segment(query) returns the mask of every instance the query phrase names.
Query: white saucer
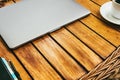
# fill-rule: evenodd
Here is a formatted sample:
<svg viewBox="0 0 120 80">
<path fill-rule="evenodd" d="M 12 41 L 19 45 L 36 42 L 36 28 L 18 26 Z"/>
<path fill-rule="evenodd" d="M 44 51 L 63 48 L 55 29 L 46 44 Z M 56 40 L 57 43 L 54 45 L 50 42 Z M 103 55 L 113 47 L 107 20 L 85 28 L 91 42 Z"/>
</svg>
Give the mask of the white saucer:
<svg viewBox="0 0 120 80">
<path fill-rule="evenodd" d="M 111 11 L 112 1 L 111 1 L 109 2 L 108 2 L 102 5 L 100 9 L 100 13 L 104 19 L 105 19 L 110 22 L 115 24 L 120 25 L 120 19 L 115 18 L 111 15 Z"/>
</svg>

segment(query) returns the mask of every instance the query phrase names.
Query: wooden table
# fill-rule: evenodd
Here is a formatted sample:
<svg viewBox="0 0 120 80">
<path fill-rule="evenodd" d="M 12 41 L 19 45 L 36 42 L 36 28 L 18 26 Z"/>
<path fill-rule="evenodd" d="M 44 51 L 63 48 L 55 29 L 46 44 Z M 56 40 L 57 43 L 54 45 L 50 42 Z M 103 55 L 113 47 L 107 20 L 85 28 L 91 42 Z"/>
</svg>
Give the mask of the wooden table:
<svg viewBox="0 0 120 80">
<path fill-rule="evenodd" d="M 70 24 L 65 26 L 58 30 L 52 33 L 48 34 L 24 45 L 16 49 L 9 49 L 2 38 L 0 40 L 0 56 L 12 61 L 15 66 L 15 67 L 20 74 L 22 80 L 63 80 L 61 79 L 73 80 L 78 79 L 85 74 L 87 74 L 90 70 L 94 69 L 97 65 L 106 59 L 120 44 L 120 27 L 116 25 L 110 23 L 104 20 L 100 15 L 99 10 L 101 5 L 110 0 L 77 0 L 77 2 L 81 4 L 87 8 L 91 11 L 90 15 L 82 19 L 76 21 Z"/>
</svg>

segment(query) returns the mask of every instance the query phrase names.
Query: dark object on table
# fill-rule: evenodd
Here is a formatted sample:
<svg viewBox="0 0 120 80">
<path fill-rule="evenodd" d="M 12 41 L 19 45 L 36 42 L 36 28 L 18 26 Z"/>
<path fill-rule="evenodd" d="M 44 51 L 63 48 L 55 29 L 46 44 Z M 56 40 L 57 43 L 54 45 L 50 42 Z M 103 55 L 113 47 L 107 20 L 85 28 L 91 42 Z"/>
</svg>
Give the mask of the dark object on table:
<svg viewBox="0 0 120 80">
<path fill-rule="evenodd" d="M 116 2 L 120 4 L 120 0 L 115 0 Z"/>
<path fill-rule="evenodd" d="M 5 58 L 0 58 L 0 80 L 21 80 L 19 73 L 17 72 L 14 66 L 10 60 L 9 62 L 4 59 Z"/>
</svg>

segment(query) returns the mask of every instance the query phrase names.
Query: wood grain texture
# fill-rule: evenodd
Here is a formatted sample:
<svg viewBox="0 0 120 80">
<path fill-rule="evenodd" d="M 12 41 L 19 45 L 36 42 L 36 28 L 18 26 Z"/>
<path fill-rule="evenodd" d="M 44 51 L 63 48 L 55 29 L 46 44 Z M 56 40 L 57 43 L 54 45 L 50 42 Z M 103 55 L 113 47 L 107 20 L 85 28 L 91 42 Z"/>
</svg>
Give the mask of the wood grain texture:
<svg viewBox="0 0 120 80">
<path fill-rule="evenodd" d="M 9 6 L 15 4 L 12 0 L 8 2 L 6 2 L 4 7 Z M 22 1 L 20 0 L 14 0 L 17 2 Z"/>
<path fill-rule="evenodd" d="M 35 80 L 61 80 L 61 78 L 55 71 L 40 54 L 31 44 L 25 44 L 27 45 L 20 47 L 22 48 L 19 48 L 14 51 L 15 53 L 24 65 L 29 72 L 33 78 Z"/>
<path fill-rule="evenodd" d="M 116 46 L 119 46 L 120 44 L 120 35 L 119 37 L 120 33 L 120 32 L 119 32 L 114 29 L 110 27 L 108 27 L 110 26 L 106 24 L 98 19 L 92 15 L 88 16 L 88 17 L 81 20 L 83 23 L 87 25 L 91 28 L 102 36 Z"/>
<path fill-rule="evenodd" d="M 61 47 L 56 44 L 49 36 L 45 36 L 44 38 L 39 39 L 34 42 L 34 43 L 36 46 L 41 52 L 50 62 L 63 76 L 66 80 L 75 80 L 81 78 L 79 77 L 83 75 L 84 73 L 85 75 L 85 72 L 82 67 L 79 66 L 66 52 L 62 49 L 61 48 Z"/>
<path fill-rule="evenodd" d="M 12 1 L 7 2 L 5 3 L 4 7 L 12 5 L 14 2 Z"/>
<path fill-rule="evenodd" d="M 78 21 L 76 22 L 75 22 L 70 25 L 68 25 L 67 29 L 68 29 L 74 34 L 81 40 L 86 44 L 98 54 L 103 58 L 105 59 L 105 58 L 109 56 L 110 52 L 111 54 L 114 49 L 115 51 L 115 47 L 113 46 L 98 35 L 92 31 L 84 25 Z"/>
<path fill-rule="evenodd" d="M 102 61 L 100 58 L 87 47 L 81 42 L 66 30 L 63 28 L 51 34 L 52 37 L 61 45 L 75 58 L 77 59 L 75 60 L 78 60 L 87 70 L 91 70 L 92 69 L 98 64 Z"/>
<path fill-rule="evenodd" d="M 84 18 L 79 21 L 77 21 L 66 26 L 66 28 L 62 28 L 52 33 L 49 34 L 51 35 L 46 35 L 32 42 L 34 44 L 29 43 L 14 50 L 16 57 L 7 49 L 6 48 L 1 39 L 0 42 L 0 56 L 4 57 L 8 60 L 11 60 L 14 64 L 16 68 L 19 72 L 22 78 L 22 80 L 31 80 L 30 76 L 28 75 L 22 66 L 18 61 L 16 58 L 17 57 L 21 62 L 32 77 L 35 80 L 60 80 L 64 79 L 61 77 L 63 77 L 68 80 L 74 80 L 79 78 L 85 74 L 86 73 L 85 69 L 81 67 L 81 65 L 83 66 L 89 71 L 93 69 L 100 63 L 103 61 L 98 55 L 98 54 L 104 59 L 109 56 L 116 46 L 120 45 L 120 32 L 115 30 L 113 27 L 116 26 L 104 21 L 99 12 L 100 6 L 100 5 L 109 0 L 77 0 L 77 2 L 81 4 L 87 8 L 91 11 L 91 14 L 85 18 Z M 7 5 L 11 4 L 11 2 L 6 4 Z M 16 1 L 20 1 L 22 0 L 18 0 Z"/>
<path fill-rule="evenodd" d="M 3 43 L 3 42 L 0 37 L 0 57 L 2 57 L 6 59 L 7 60 L 13 61 L 12 62 L 14 65 L 16 69 L 19 73 L 22 79 L 23 80 L 32 80 L 25 70 L 21 65 L 17 59 L 15 57 L 12 52 L 7 49 Z"/>
<path fill-rule="evenodd" d="M 81 21 L 95 31 L 99 34 L 103 36 L 104 38 L 108 40 L 113 44 L 116 46 L 120 45 L 120 35 L 119 37 L 120 33 L 120 32 L 119 32 L 114 29 L 114 25 L 115 27 L 119 27 L 118 26 L 111 24 L 109 25 L 95 17 L 91 15 L 87 17 L 81 20 Z M 82 3 L 82 5 L 83 5 L 90 10 L 92 14 L 93 14 L 101 19 L 103 19 L 100 14 L 99 11 L 100 6 L 99 6 L 93 2 L 89 0 L 85 1 L 86 0 L 77 0 L 78 3 Z M 108 21 L 107 23 L 109 23 Z M 91 5 L 93 6 L 90 6 Z"/>
<path fill-rule="evenodd" d="M 111 54 L 113 55 L 111 55 L 105 60 L 101 63 L 95 68 L 92 70 L 87 74 L 80 79 L 81 80 L 120 80 L 120 76 L 117 77 L 114 75 L 119 74 L 120 68 L 120 58 L 119 60 L 120 54 L 120 47 L 119 47 Z"/>
<path fill-rule="evenodd" d="M 110 0 L 91 0 L 93 1 L 100 5 L 104 4 L 106 2 L 112 1 Z"/>
<path fill-rule="evenodd" d="M 102 6 L 95 4 L 97 3 L 90 0 L 77 0 L 75 1 L 81 4 L 85 7 L 89 9 L 90 10 L 92 15 L 93 15 L 99 19 L 109 27 L 120 32 L 120 28 L 119 25 L 116 25 L 109 22 L 103 18 L 100 14 L 100 7 Z M 106 1 L 104 0 L 95 0 L 98 1 Z"/>
<path fill-rule="evenodd" d="M 91 1 L 89 0 L 76 0 L 76 2 L 82 5 L 91 11 L 91 13 L 95 15 L 96 16 L 101 18 L 99 11 L 100 7 Z"/>
</svg>

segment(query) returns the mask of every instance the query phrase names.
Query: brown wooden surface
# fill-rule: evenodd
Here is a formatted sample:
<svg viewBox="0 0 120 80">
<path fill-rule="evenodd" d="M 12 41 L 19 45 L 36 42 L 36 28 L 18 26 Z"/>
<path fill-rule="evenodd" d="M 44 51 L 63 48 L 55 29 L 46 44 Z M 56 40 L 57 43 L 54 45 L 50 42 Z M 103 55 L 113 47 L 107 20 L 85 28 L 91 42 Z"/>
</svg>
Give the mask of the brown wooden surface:
<svg viewBox="0 0 120 80">
<path fill-rule="evenodd" d="M 80 63 L 88 70 L 90 70 L 94 68 L 94 66 L 101 62 L 102 60 L 92 51 L 79 40 L 75 37 L 69 32 L 65 29 L 63 28 L 51 34 L 54 39 L 68 51 L 76 60 Z M 85 58 L 87 59 L 83 59 L 83 57 Z M 86 62 L 90 61 L 89 62 L 89 63 Z"/>
<path fill-rule="evenodd" d="M 39 39 L 34 42 L 34 43 L 36 46 L 41 52 L 50 62 L 65 78 L 70 80 L 71 79 L 77 79 L 84 74 L 85 74 L 85 72 L 82 67 L 79 66 L 66 52 L 52 40 L 49 36 L 45 36 L 43 39 Z"/>
<path fill-rule="evenodd" d="M 5 44 L 1 38 L 0 41 L 0 56 L 6 58 L 4 59 L 10 60 L 14 63 L 15 67 L 20 74 L 22 78 L 22 80 L 60 80 L 65 79 L 70 80 L 74 80 L 79 78 L 85 74 L 87 74 L 90 70 L 94 69 L 97 65 L 106 59 L 120 44 L 120 27 L 116 25 L 110 23 L 103 19 L 100 14 L 99 11 L 101 5 L 110 0 L 76 0 L 77 2 L 81 4 L 87 8 L 91 11 L 90 15 L 82 19 L 76 21 L 63 27 L 60 29 L 52 33 L 50 33 L 39 38 L 16 49 L 9 49 Z M 7 5 L 11 4 L 12 3 L 7 3 Z"/>
<path fill-rule="evenodd" d="M 105 2 L 112 1 L 110 0 L 91 0 L 93 1 L 100 5 L 104 4 Z"/>
<path fill-rule="evenodd" d="M 15 66 L 16 70 L 19 72 L 22 79 L 23 80 L 31 80 L 30 76 L 29 76 L 25 70 L 17 59 L 12 52 L 5 47 L 5 43 L 4 45 L 3 42 L 0 38 L 0 57 L 4 57 L 5 59 L 9 61 L 9 60 L 12 61 Z"/>
<path fill-rule="evenodd" d="M 14 51 L 20 60 L 21 60 L 24 65 L 25 63 L 25 68 L 27 69 L 34 79 L 45 80 L 51 80 L 54 79 L 56 80 L 59 79 L 57 80 L 62 79 L 60 77 L 54 70 L 47 62 L 42 56 L 43 55 L 40 55 L 38 51 L 30 44 L 26 44 L 26 45 L 16 50 L 14 50 Z"/>
</svg>

